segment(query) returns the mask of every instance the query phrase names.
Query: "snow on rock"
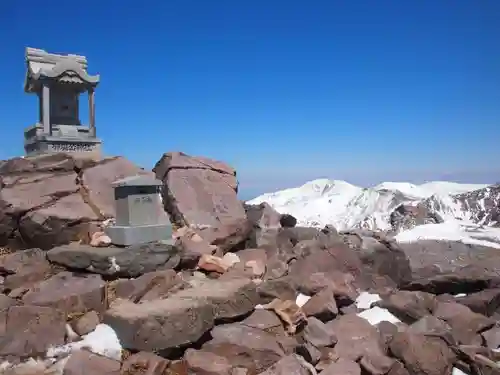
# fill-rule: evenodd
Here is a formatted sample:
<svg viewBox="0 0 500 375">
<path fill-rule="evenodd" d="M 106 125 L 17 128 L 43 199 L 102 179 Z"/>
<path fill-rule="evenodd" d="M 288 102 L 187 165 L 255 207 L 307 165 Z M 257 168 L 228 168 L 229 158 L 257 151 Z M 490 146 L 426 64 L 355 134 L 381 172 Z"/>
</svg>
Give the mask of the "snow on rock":
<svg viewBox="0 0 500 375">
<path fill-rule="evenodd" d="M 360 309 L 370 309 L 373 303 L 377 302 L 381 300 L 380 296 L 377 294 L 372 294 L 368 292 L 362 292 L 357 298 L 355 302 L 357 308 Z"/>
<path fill-rule="evenodd" d="M 398 242 L 414 242 L 422 240 L 434 240 L 457 241 L 469 244 L 486 246 L 500 249 L 500 228 L 486 227 L 473 224 L 463 223 L 456 220 L 450 220 L 443 223 L 437 224 L 426 224 L 415 227 L 409 230 L 403 231 L 396 235 L 395 238 Z"/>
<path fill-rule="evenodd" d="M 376 325 L 382 321 L 386 321 L 394 324 L 402 322 L 395 316 L 386 309 L 382 308 L 376 306 L 372 308 L 365 310 L 363 312 L 356 314 L 360 317 L 368 321 L 372 325 Z"/>
<path fill-rule="evenodd" d="M 109 326 L 105 324 L 99 324 L 93 332 L 83 336 L 81 341 L 72 342 L 61 346 L 50 348 L 47 353 L 47 357 L 59 357 L 67 355 L 73 351 L 78 349 L 85 348 L 96 354 L 102 355 L 115 360 L 121 360 L 122 352 L 122 347 L 114 330 Z"/>
<path fill-rule="evenodd" d="M 279 212 L 290 214 L 296 217 L 300 226 L 322 227 L 328 224 L 335 226 L 339 230 L 346 230 L 356 228 L 383 230 L 391 230 L 390 215 L 401 204 L 415 205 L 424 204 L 437 213 L 446 221 L 451 219 L 476 220 L 484 215 L 479 212 L 486 205 L 479 203 L 475 205 L 470 202 L 476 195 L 494 207 L 496 197 L 500 194 L 490 192 L 474 195 L 471 191 L 486 191 L 488 186 L 483 184 L 462 184 L 440 181 L 417 185 L 401 182 L 385 182 L 371 188 L 363 188 L 339 180 L 318 179 L 309 182 L 299 187 L 262 195 L 247 202 L 247 204 L 258 204 L 266 202 Z"/>
<path fill-rule="evenodd" d="M 296 305 L 300 307 L 303 307 L 311 298 L 311 296 L 308 296 L 301 293 L 300 292 L 296 298 Z"/>
</svg>

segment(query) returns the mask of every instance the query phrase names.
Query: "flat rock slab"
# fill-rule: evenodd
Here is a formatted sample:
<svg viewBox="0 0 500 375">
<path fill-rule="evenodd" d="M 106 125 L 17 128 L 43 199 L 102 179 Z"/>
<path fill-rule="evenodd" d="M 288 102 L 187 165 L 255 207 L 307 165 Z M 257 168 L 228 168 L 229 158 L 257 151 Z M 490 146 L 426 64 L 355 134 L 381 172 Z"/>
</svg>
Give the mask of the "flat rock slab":
<svg viewBox="0 0 500 375">
<path fill-rule="evenodd" d="M 254 310 L 254 307 L 260 302 L 260 297 L 257 291 L 257 285 L 249 279 L 245 278 L 237 278 L 225 280 L 213 280 L 207 281 L 196 287 L 183 290 L 175 294 L 176 298 L 200 300 L 206 299 L 215 309 L 215 319 L 235 318 L 240 316 L 245 315 Z"/>
<path fill-rule="evenodd" d="M 100 312 L 104 311 L 106 307 L 105 296 L 105 284 L 100 275 L 87 275 L 77 274 L 70 272 L 62 272 L 57 274 L 49 279 L 39 283 L 23 296 L 23 304 L 30 305 L 47 306 L 59 309 L 67 315 L 72 314 L 84 313 L 93 310 Z"/>
<path fill-rule="evenodd" d="M 103 275 L 113 276 L 136 277 L 148 272 L 156 271 L 161 268 L 174 268 L 178 264 L 180 259 L 176 248 L 171 245 L 159 243 L 152 243 L 150 244 L 140 245 L 123 248 L 114 247 L 102 248 L 97 248 L 87 245 L 73 244 L 56 247 L 47 252 L 47 256 L 50 261 L 72 269 L 77 269 L 84 270 Z"/>
<path fill-rule="evenodd" d="M 121 362 L 83 350 L 79 350 L 71 354 L 64 368 L 63 375 L 82 375 L 86 374 L 113 375 L 120 375 Z"/>
<path fill-rule="evenodd" d="M 64 314 L 59 310 L 48 307 L 32 306 L 12 306 L 0 311 L 0 357 L 13 357 L 17 358 L 22 357 L 36 357 L 43 354 L 52 346 L 61 345 L 65 343 L 65 328 L 66 320 Z"/>
<path fill-rule="evenodd" d="M 214 326 L 215 314 L 214 307 L 205 299 L 193 299 L 172 297 L 162 300 L 154 300 L 136 304 L 127 300 L 117 300 L 104 315 L 104 322 L 114 329 L 123 347 L 134 350 L 150 351 L 167 349 L 195 342 Z"/>
</svg>

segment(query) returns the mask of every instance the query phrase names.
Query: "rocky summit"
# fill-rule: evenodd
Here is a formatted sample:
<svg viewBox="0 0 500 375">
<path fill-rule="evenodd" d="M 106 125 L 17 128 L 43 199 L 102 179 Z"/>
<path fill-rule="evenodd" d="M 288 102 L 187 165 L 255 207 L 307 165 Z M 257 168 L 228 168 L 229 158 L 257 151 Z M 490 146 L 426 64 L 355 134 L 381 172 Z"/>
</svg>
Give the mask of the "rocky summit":
<svg viewBox="0 0 500 375">
<path fill-rule="evenodd" d="M 500 373 L 500 254 L 497 249 L 481 244 L 429 240 L 399 242 L 389 226 L 384 230 L 360 227 L 304 226 L 303 219 L 288 212 L 279 212 L 267 201 L 242 203 L 237 197 L 238 183 L 235 170 L 223 162 L 171 151 L 162 155 L 152 171 L 146 171 L 122 157 L 100 159 L 64 154 L 55 154 L 14 159 L 0 162 L 0 239 L 3 251 L 0 261 L 0 373 L 7 375 L 316 375 L 471 375 Z M 162 182 L 162 207 L 155 215 L 169 217 L 173 227 L 172 239 L 117 247 L 105 233 L 121 213 L 116 208 L 112 182 L 135 175 L 154 177 Z M 390 202 L 395 213 L 385 218 L 396 226 L 422 227 L 442 220 L 428 203 L 400 206 L 405 199 Z M 498 204 L 492 187 L 488 192 L 458 193 L 456 199 L 469 207 L 487 208 L 488 214 L 475 216 L 486 225 L 498 220 Z M 379 187 L 378 196 L 388 198 L 386 187 Z M 485 203 L 473 206 L 479 198 Z"/>
</svg>

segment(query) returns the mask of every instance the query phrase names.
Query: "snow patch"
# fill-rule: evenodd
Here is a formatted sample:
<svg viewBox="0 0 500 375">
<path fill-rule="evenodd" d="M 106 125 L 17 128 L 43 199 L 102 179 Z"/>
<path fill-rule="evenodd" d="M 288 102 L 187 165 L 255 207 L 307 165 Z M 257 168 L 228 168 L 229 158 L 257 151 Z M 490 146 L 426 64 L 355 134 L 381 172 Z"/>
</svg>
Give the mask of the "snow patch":
<svg viewBox="0 0 500 375">
<path fill-rule="evenodd" d="M 451 220 L 438 224 L 426 224 L 417 226 L 409 230 L 400 232 L 395 238 L 398 242 L 415 242 L 423 240 L 432 240 L 457 241 L 468 244 L 486 246 L 500 249 L 500 228 L 486 227 L 467 223 L 463 223 L 457 220 Z"/>
<path fill-rule="evenodd" d="M 380 296 L 377 294 L 371 294 L 368 292 L 362 292 L 357 298 L 355 301 L 356 307 L 360 309 L 370 309 L 372 304 L 381 300 Z"/>
<path fill-rule="evenodd" d="M 360 317 L 368 321 L 372 325 L 376 325 L 383 321 L 387 321 L 393 324 L 402 322 L 395 316 L 386 309 L 378 307 L 374 307 L 357 314 Z"/>
<path fill-rule="evenodd" d="M 50 348 L 47 352 L 47 357 L 58 357 L 67 355 L 76 350 L 84 348 L 94 353 L 116 360 L 121 360 L 122 352 L 122 347 L 114 330 L 109 326 L 105 324 L 99 324 L 93 332 L 83 336 L 81 341 L 69 343 L 61 346 Z"/>
<path fill-rule="evenodd" d="M 296 302 L 297 306 L 302 307 L 311 299 L 311 296 L 305 295 L 301 293 L 300 292 L 296 298 Z"/>
<path fill-rule="evenodd" d="M 362 188 L 340 180 L 317 179 L 309 182 L 299 187 L 261 195 L 245 203 L 254 205 L 266 202 L 280 213 L 290 214 L 296 217 L 300 226 L 323 227 L 328 224 L 334 225 L 337 230 L 346 230 L 356 228 L 390 230 L 390 214 L 401 204 L 415 205 L 425 199 L 429 199 L 429 204 L 435 206 L 439 214 L 443 216 L 445 220 L 453 218 L 470 219 L 470 212 L 465 211 L 458 201 L 454 200 L 453 195 L 484 188 L 488 186 L 483 184 L 462 184 L 439 181 L 418 185 L 402 182 L 385 182 L 371 188 Z"/>
</svg>

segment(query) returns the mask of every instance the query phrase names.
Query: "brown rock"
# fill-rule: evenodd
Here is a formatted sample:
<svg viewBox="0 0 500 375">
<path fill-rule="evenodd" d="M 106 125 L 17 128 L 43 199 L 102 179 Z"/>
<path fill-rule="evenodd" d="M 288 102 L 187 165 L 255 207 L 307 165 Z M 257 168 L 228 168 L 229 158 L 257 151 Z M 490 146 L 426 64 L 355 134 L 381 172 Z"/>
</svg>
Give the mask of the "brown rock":
<svg viewBox="0 0 500 375">
<path fill-rule="evenodd" d="M 254 307 L 260 302 L 260 298 L 257 292 L 257 286 L 250 279 L 244 278 L 236 278 L 225 280 L 209 280 L 201 283 L 195 287 L 179 291 L 173 297 L 181 299 L 191 299 L 204 301 L 214 307 L 215 319 L 223 319 L 234 318 L 245 315 L 254 310 Z"/>
<path fill-rule="evenodd" d="M 229 268 L 229 264 L 219 257 L 207 254 L 203 254 L 200 258 L 198 262 L 198 268 L 199 268 L 205 271 L 212 272 L 216 272 L 222 274 L 226 272 Z"/>
<path fill-rule="evenodd" d="M 286 276 L 284 277 L 278 278 L 265 281 L 258 286 L 258 291 L 261 296 L 265 302 L 270 302 L 277 298 L 283 300 L 295 300 L 297 294 L 294 286 L 293 282 L 290 277 Z"/>
<path fill-rule="evenodd" d="M 96 247 L 106 247 L 110 245 L 111 245 L 111 238 L 108 236 L 103 232 L 99 231 L 100 232 L 95 232 L 91 235 L 90 244 L 91 246 Z"/>
<path fill-rule="evenodd" d="M 263 201 L 263 203 L 256 205 L 244 205 L 245 210 L 249 221 L 256 227 L 261 228 L 277 228 L 281 227 L 280 220 L 282 216 L 267 203 Z"/>
<path fill-rule="evenodd" d="M 23 302 L 28 305 L 47 306 L 59 309 L 67 315 L 74 314 L 80 314 L 92 310 L 103 312 L 106 307 L 105 292 L 104 294 L 105 283 L 99 275 L 92 275 L 76 274 L 69 272 L 61 272 L 47 280 L 39 283 L 23 296 Z"/>
<path fill-rule="evenodd" d="M 393 355 L 404 363 L 410 374 L 421 375 L 435 375 L 450 374 L 456 358 L 452 351 L 448 347 L 445 341 L 435 337 L 430 337 L 422 334 L 414 333 L 407 331 L 403 331 L 395 334 L 390 344 L 390 349 Z"/>
<path fill-rule="evenodd" d="M 336 336 L 338 341 L 335 347 L 335 352 L 338 357 L 356 361 L 364 359 L 365 367 L 369 363 L 373 369 L 377 368 L 376 373 L 383 371 L 387 372 L 392 364 L 391 360 L 386 355 L 382 339 L 376 328 L 372 326 L 365 320 L 355 315 L 344 315 L 326 324 L 327 328 Z"/>
<path fill-rule="evenodd" d="M 466 296 L 460 297 L 455 297 L 455 302 L 460 303 L 470 308 L 474 312 L 487 316 L 490 316 L 496 312 L 500 307 L 500 288 L 495 288 L 491 289 L 487 289 L 479 292 L 467 294 Z"/>
<path fill-rule="evenodd" d="M 111 184 L 115 181 L 126 177 L 138 175 L 149 176 L 153 177 L 153 173 L 142 169 L 123 157 L 112 157 L 101 160 L 95 165 L 89 168 L 85 168 L 81 174 L 81 184 L 85 190 L 82 193 L 84 199 L 94 210 L 98 212 L 101 217 L 107 218 L 115 216 L 115 203 L 114 190 Z M 164 214 L 159 207 L 158 214 Z"/>
<path fill-rule="evenodd" d="M 4 274 L 6 276 L 2 286 L 7 290 L 11 290 L 19 288 L 28 288 L 37 282 L 46 279 L 52 272 L 52 268 L 46 258 L 46 254 L 44 251 L 35 248 L 16 252 L 9 254 L 0 257 L 0 274 Z"/>
<path fill-rule="evenodd" d="M 271 311 L 266 310 L 262 309 L 258 309 L 241 322 L 241 324 L 249 327 L 259 329 L 276 336 L 285 336 L 285 331 L 283 325 L 281 321 L 277 315 Z"/>
<path fill-rule="evenodd" d="M 312 296 L 306 303 L 302 308 L 305 315 L 309 317 L 311 316 L 319 319 L 324 322 L 330 321 L 336 317 L 338 313 L 338 309 L 336 303 L 334 294 L 332 289 L 326 288 Z"/>
<path fill-rule="evenodd" d="M 321 373 L 323 375 L 361 375 L 361 369 L 359 365 L 355 362 L 351 360 L 340 358 L 339 360 L 327 366 Z"/>
<path fill-rule="evenodd" d="M 317 348 L 332 346 L 337 342 L 337 339 L 333 333 L 329 331 L 325 324 L 319 320 L 313 317 L 307 319 L 307 324 L 302 332 L 302 336 L 305 341 L 311 344 Z"/>
<path fill-rule="evenodd" d="M 295 301 L 287 300 L 274 299 L 270 304 L 263 305 L 263 308 L 271 310 L 275 312 L 281 319 L 285 324 L 287 328 L 288 333 L 292 334 L 296 332 L 297 327 L 307 319 L 301 308 L 297 305 Z"/>
<path fill-rule="evenodd" d="M 388 278 L 398 286 L 404 285 L 411 280 L 411 271 L 409 259 L 403 250 L 393 241 L 388 240 L 386 237 L 375 232 L 355 230 L 356 231 L 345 232 L 344 239 L 357 254 L 365 267 L 370 273 L 381 275 Z"/>
<path fill-rule="evenodd" d="M 414 291 L 396 291 L 396 292 L 383 298 L 382 301 L 377 302 L 377 305 L 388 310 L 402 321 L 408 324 L 410 324 L 423 317 L 432 313 L 435 308 L 436 304 L 435 296 L 429 293 Z"/>
<path fill-rule="evenodd" d="M 139 174 L 151 174 L 134 165 L 123 158 L 111 158 L 99 160 L 88 157 L 61 153 L 57 154 L 12 159 L 3 163 L 1 167 L 2 185 L 0 192 L 0 213 L 0 243 L 6 243 L 10 236 L 22 246 L 37 246 L 44 249 L 79 240 L 84 233 L 88 233 L 95 222 L 114 216 L 114 193 L 110 183 L 116 179 Z"/>
<path fill-rule="evenodd" d="M 233 367 L 242 367 L 250 370 L 250 373 L 260 373 L 281 359 L 285 354 L 281 345 L 275 336 L 262 330 L 238 323 L 229 324 L 216 326 L 211 332 L 212 339 L 203 345 L 202 349 L 216 354 L 227 359 Z"/>
<path fill-rule="evenodd" d="M 439 302 L 434 312 L 434 316 L 443 320 L 450 325 L 453 330 L 453 335 L 463 344 L 471 344 L 479 333 L 494 325 L 494 321 L 480 314 L 474 313 L 466 306 L 456 303 L 451 303 Z"/>
<path fill-rule="evenodd" d="M 496 326 L 482 333 L 482 337 L 483 337 L 486 343 L 486 346 L 491 349 L 496 349 L 500 347 L 500 327 Z"/>
<path fill-rule="evenodd" d="M 285 357 L 260 374 L 261 375 L 310 375 L 311 371 L 305 360 L 298 356 L 294 354 Z"/>
<path fill-rule="evenodd" d="M 115 295 L 117 298 L 128 299 L 136 303 L 140 301 L 145 301 L 152 300 L 164 297 L 176 286 L 180 284 L 181 280 L 173 269 L 159 271 L 149 272 L 135 279 L 119 280 L 114 284 Z"/>
<path fill-rule="evenodd" d="M 201 256 L 206 255 L 212 255 L 216 251 L 217 247 L 211 244 L 192 229 L 186 227 L 183 227 L 175 233 L 176 247 L 180 249 L 181 257 L 181 265 L 185 268 L 194 268 Z"/>
<path fill-rule="evenodd" d="M 44 354 L 49 347 L 64 344 L 66 320 L 62 312 L 58 310 L 48 307 L 32 306 L 12 306 L 8 308 L 0 311 L 0 357 L 35 357 Z"/>
<path fill-rule="evenodd" d="M 165 375 L 169 362 L 168 360 L 152 353 L 148 352 L 140 352 L 130 356 L 123 362 L 121 371 L 121 375 Z"/>
<path fill-rule="evenodd" d="M 114 302 L 104 316 L 104 322 L 113 328 L 123 346 L 128 349 L 149 351 L 167 349 L 196 342 L 202 335 L 213 327 L 215 316 L 214 307 L 207 300 L 185 299 L 172 297 L 162 300 L 153 300 L 135 304 L 127 300 L 118 300 Z"/>
<path fill-rule="evenodd" d="M 354 277 L 359 279 L 362 273 L 362 263 L 354 251 L 345 245 L 338 245 L 338 246 L 324 250 L 316 251 L 293 263 L 289 268 L 289 273 L 297 285 L 300 285 L 302 280 L 306 280 L 314 273 L 322 272 L 327 276 L 334 271 L 338 271 L 344 273 L 351 273 Z"/>
<path fill-rule="evenodd" d="M 392 367 L 388 373 L 387 375 L 411 375 L 401 362 L 397 361 L 395 361 Z"/>
<path fill-rule="evenodd" d="M 6 309 L 10 307 L 18 304 L 18 301 L 3 294 L 0 294 L 0 310 L 2 310 Z"/>
<path fill-rule="evenodd" d="M 198 375 L 231 375 L 231 365 L 227 359 L 210 352 L 190 349 L 185 352 L 184 358 L 188 369 L 188 373 L 192 373 Z"/>
<path fill-rule="evenodd" d="M 90 311 L 85 314 L 76 320 L 72 326 L 73 330 L 79 335 L 82 336 L 87 334 L 95 330 L 100 321 L 98 314 L 94 311 Z"/>
<path fill-rule="evenodd" d="M 83 350 L 79 350 L 71 353 L 63 371 L 63 375 L 85 375 L 89 374 L 110 375 L 120 375 L 121 362 Z"/>
<path fill-rule="evenodd" d="M 178 152 L 165 153 L 156 164 L 153 170 L 158 178 L 164 182 L 163 197 L 164 208 L 168 212 L 173 223 L 179 227 L 187 225 L 199 229 L 200 235 L 212 244 L 216 245 L 224 252 L 246 239 L 252 226 L 247 219 L 243 205 L 237 198 L 237 183 L 235 170 L 221 162 L 201 157 L 194 157 Z"/>
</svg>

